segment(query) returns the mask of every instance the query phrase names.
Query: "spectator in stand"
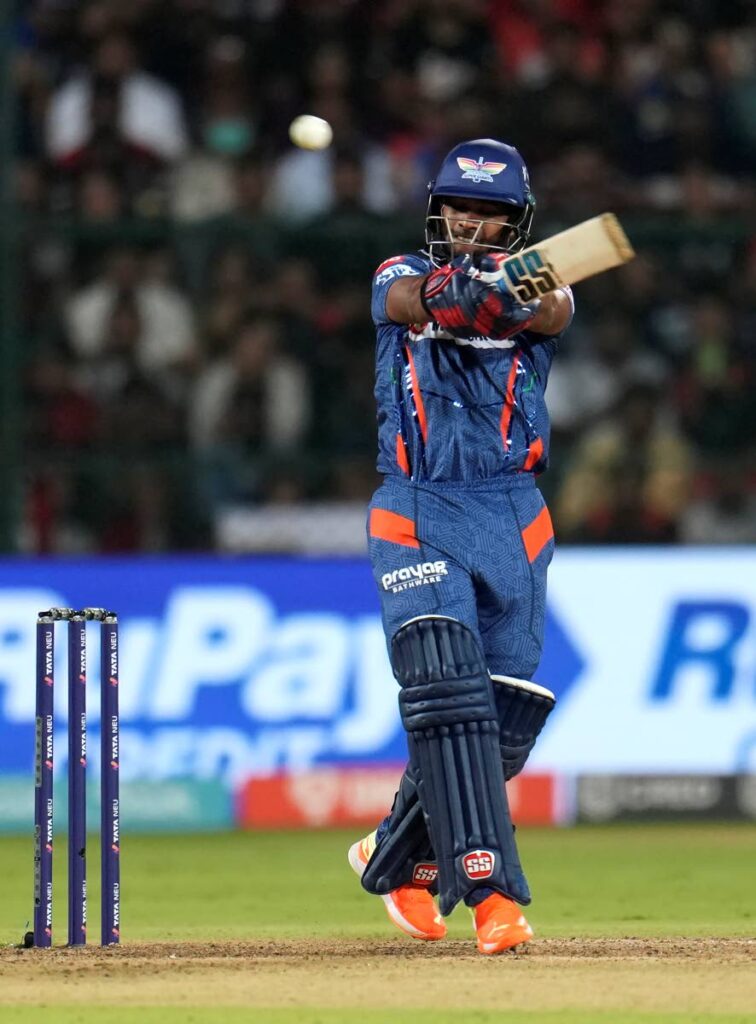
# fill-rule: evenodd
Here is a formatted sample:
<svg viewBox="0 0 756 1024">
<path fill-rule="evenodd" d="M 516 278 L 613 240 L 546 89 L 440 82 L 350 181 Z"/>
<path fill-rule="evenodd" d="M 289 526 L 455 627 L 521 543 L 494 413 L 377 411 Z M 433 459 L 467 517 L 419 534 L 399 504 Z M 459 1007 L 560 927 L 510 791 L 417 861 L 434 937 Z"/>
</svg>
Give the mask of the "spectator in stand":
<svg viewBox="0 0 756 1024">
<path fill-rule="evenodd" d="M 250 155 L 243 158 L 236 163 L 234 171 L 234 206 L 235 214 L 242 218 L 257 220 L 266 214 L 264 202 L 266 189 L 267 167 L 259 156 Z"/>
<path fill-rule="evenodd" d="M 29 159 L 17 162 L 16 167 L 15 194 L 15 200 L 20 211 L 35 216 L 43 215 L 47 211 L 49 199 L 46 177 L 43 164 L 39 161 Z"/>
<path fill-rule="evenodd" d="M 601 37 L 602 20 L 606 17 L 606 2 L 599 7 L 591 0 L 511 0 L 511 2 L 488 5 L 488 19 L 500 56 L 501 62 L 509 74 L 519 82 L 532 83 L 543 79 L 551 69 L 548 54 L 552 30 L 566 26 L 580 30 L 580 44 L 576 62 L 584 74 L 599 67 L 604 67 L 605 42 Z"/>
<path fill-rule="evenodd" d="M 359 159 L 363 176 L 361 203 L 373 213 L 386 213 L 396 208 L 397 198 L 392 179 L 391 160 L 386 147 L 366 134 L 352 95 L 352 73 L 346 41 L 336 45 L 331 44 L 315 51 L 306 69 L 309 111 L 329 121 L 333 129 L 335 145 L 325 150 L 313 151 L 290 148 L 279 158 L 273 170 L 267 204 L 271 211 L 288 220 L 301 221 L 324 213 L 334 205 L 336 189 L 336 155 L 346 150 Z"/>
<path fill-rule="evenodd" d="M 108 328 L 120 296 L 131 295 L 142 324 L 136 343 L 135 365 L 145 374 L 176 383 L 192 365 L 196 354 L 193 314 L 187 299 L 174 287 L 146 279 L 137 252 L 127 248 L 120 248 L 110 253 L 104 271 L 93 282 L 76 293 L 66 303 L 64 315 L 70 343 L 75 354 L 80 360 L 97 360 L 108 352 Z"/>
<path fill-rule="evenodd" d="M 674 213 L 678 216 L 699 224 L 711 223 L 718 217 L 731 215 L 749 202 L 748 189 L 731 178 L 716 172 L 696 159 L 677 165 L 673 174 L 659 175 L 647 180 L 639 199 L 653 209 Z"/>
<path fill-rule="evenodd" d="M 681 163 L 694 157 L 715 165 L 721 158 L 714 97 L 689 24 L 676 17 L 659 18 L 648 4 L 645 38 L 619 44 L 612 70 L 614 96 L 616 101 L 610 124 L 614 160 L 633 175 L 646 176 L 673 172 Z"/>
<path fill-rule="evenodd" d="M 137 462 L 128 466 L 118 480 L 111 480 L 102 497 L 102 525 L 99 540 L 99 550 L 104 553 L 150 552 L 165 550 L 170 547 L 175 535 L 175 521 L 176 511 L 170 482 L 165 473 L 153 467 Z"/>
<path fill-rule="evenodd" d="M 358 152 L 341 148 L 335 150 L 331 163 L 331 198 L 324 212 L 308 220 L 299 247 L 301 252 L 321 264 L 321 277 L 326 285 L 337 285 L 341 280 L 358 281 L 372 270 L 375 257 L 375 233 L 382 220 L 365 201 L 366 186 L 364 165 Z"/>
<path fill-rule="evenodd" d="M 700 482 L 700 492 L 684 511 L 681 523 L 680 539 L 685 543 L 702 544 L 756 544 L 756 482 L 745 473 L 742 460 L 726 460 L 715 464 L 710 473 L 704 474 Z"/>
<path fill-rule="evenodd" d="M 94 168 L 117 174 L 126 182 L 130 195 L 137 199 L 151 183 L 156 171 L 182 157 L 187 149 L 187 134 L 180 97 L 171 87 L 141 70 L 133 42 L 128 35 L 120 31 L 111 31 L 98 42 L 90 64 L 78 69 L 53 94 L 46 114 L 46 139 L 48 155 L 58 169 L 75 173 Z"/>
<path fill-rule="evenodd" d="M 223 36 L 213 41 L 208 50 L 196 133 L 198 146 L 176 169 L 172 181 L 171 210 L 176 219 L 187 221 L 200 220 L 230 213 L 234 206 L 234 160 L 244 157 L 251 151 L 257 135 L 256 117 L 253 111 L 245 66 L 246 50 L 242 39 L 232 36 Z"/>
<path fill-rule="evenodd" d="M 750 32 L 722 31 L 712 33 L 706 41 L 706 48 L 713 87 L 717 98 L 724 146 L 729 170 L 752 175 L 756 169 L 756 62 L 754 58 L 754 28 L 751 22 Z"/>
<path fill-rule="evenodd" d="M 28 474 L 26 505 L 22 527 L 21 550 L 36 555 L 51 555 L 89 552 L 96 547 L 96 534 L 87 520 L 86 510 L 90 507 L 82 494 L 82 487 L 72 464 L 62 466 L 51 462 Z"/>
<path fill-rule="evenodd" d="M 663 381 L 667 370 L 661 360 L 640 350 L 635 337 L 634 325 L 616 311 L 602 314 L 589 333 L 577 330 L 573 352 L 556 361 L 549 378 L 549 404 L 552 426 L 555 437 L 567 442 L 598 420 L 610 415 L 617 406 L 629 383 L 642 378 Z"/>
<path fill-rule="evenodd" d="M 572 224 L 609 210 L 620 211 L 626 206 L 627 191 L 623 175 L 611 167 L 604 151 L 598 144 L 576 144 L 564 146 L 556 159 L 550 161 L 544 175 L 545 183 L 544 200 L 551 215 L 560 217 L 565 224 Z"/>
<path fill-rule="evenodd" d="M 692 457 L 690 448 L 674 429 L 665 423 L 664 410 L 660 404 L 661 390 L 640 380 L 630 385 L 618 401 L 616 412 L 589 429 L 580 441 L 557 498 L 555 510 L 557 531 L 566 541 L 597 543 L 648 543 L 673 542 L 679 535 L 679 523 L 689 492 Z"/>
<path fill-rule="evenodd" d="M 25 386 L 25 404 L 30 412 L 27 418 L 27 442 L 35 451 L 67 450 L 77 452 L 92 446 L 99 436 L 101 427 L 100 412 L 96 399 L 83 384 L 74 363 L 68 354 L 58 347 L 47 347 L 35 353 L 27 372 Z"/>
<path fill-rule="evenodd" d="M 208 269 L 209 283 L 201 316 L 204 353 L 211 359 L 227 356 L 232 347 L 235 335 L 251 309 L 265 308 L 272 286 L 247 247 L 242 244 L 230 244 L 220 250 L 211 252 Z"/>
<path fill-rule="evenodd" d="M 736 319 L 736 335 L 740 348 L 745 351 L 756 336 L 756 236 L 754 236 L 740 253 L 732 275 L 728 283 L 730 297 Z"/>
<path fill-rule="evenodd" d="M 391 160 L 386 149 L 367 140 L 361 142 L 355 138 L 350 115 L 346 114 L 346 104 L 340 104 L 339 122 L 348 128 L 340 131 L 331 116 L 327 118 L 334 128 L 336 145 L 320 151 L 291 149 L 278 160 L 271 173 L 267 204 L 270 210 L 282 219 L 294 222 L 301 222 L 326 213 L 336 201 L 336 155 L 342 151 L 359 152 L 363 184 L 360 200 L 371 213 L 384 214 L 396 209 L 397 196 L 393 181 Z"/>
<path fill-rule="evenodd" d="M 617 271 L 616 275 L 606 275 L 588 283 L 596 307 L 616 308 L 627 323 L 632 324 L 635 338 L 634 346 L 651 352 L 661 358 L 671 367 L 677 366 L 690 345 L 689 296 L 682 281 L 681 266 L 676 274 L 664 274 L 669 262 L 662 254 L 649 249 L 639 251 L 634 260 Z M 598 292 L 592 289 L 598 285 Z"/>
<path fill-rule="evenodd" d="M 391 184 L 395 192 L 398 208 L 405 210 L 420 210 L 427 201 L 427 183 L 433 176 L 440 161 L 458 136 L 452 133 L 449 105 L 421 97 L 406 72 L 392 68 L 387 70 L 376 100 L 381 131 L 386 136 L 386 148 L 390 161 Z M 479 132 L 480 137 L 491 135 L 491 130 Z M 454 107 L 458 112 L 463 105 L 460 100 Z"/>
<path fill-rule="evenodd" d="M 544 235 L 608 208 L 618 211 L 639 253 L 633 263 L 578 285 L 578 315 L 570 344 L 549 386 L 555 440 L 576 455 L 569 478 L 545 477 L 566 540 L 747 539 L 756 433 L 756 245 L 750 225 L 756 205 L 756 35 L 750 2 L 631 0 L 390 0 L 379 6 L 364 0 L 234 0 L 140 0 L 130 6 L 111 0 L 83 4 L 31 0 L 19 7 L 14 42 L 16 209 L 21 218 L 16 315 L 26 363 L 26 465 L 38 549 L 152 548 L 181 541 L 189 481 L 160 492 L 168 451 L 213 470 L 199 481 L 213 500 L 246 495 L 264 503 L 302 480 L 302 461 L 312 470 L 304 489 L 309 497 L 360 492 L 372 446 L 371 385 L 361 289 L 392 237 L 402 251 L 407 213 L 425 208 L 428 181 L 443 154 L 461 137 L 515 135 L 529 156 Z M 119 506 L 123 465 L 88 475 L 75 457 L 104 444 L 138 465 L 131 506 Z M 335 143 L 323 152 L 291 148 L 287 126 L 302 111 L 330 120 Z M 146 231 L 157 250 L 155 258 L 123 248 Z M 743 466 L 742 490 L 718 464 L 723 460 Z M 150 503 L 170 521 L 162 531 L 145 511 Z M 118 521 L 109 538 L 102 534 L 105 505 Z M 696 501 L 681 513 L 690 478 L 696 480 Z M 42 452 L 62 452 L 67 465 L 42 462 Z M 120 248 L 101 262 L 103 239 Z M 294 474 L 288 481 L 272 474 L 271 463 Z M 272 345 L 267 363 L 261 358 L 262 336 Z M 179 223 L 161 237 L 165 214 Z"/>
<path fill-rule="evenodd" d="M 756 359 L 751 338 L 743 348 L 738 342 L 734 316 L 731 308 L 717 296 L 703 296 L 693 307 L 691 329 L 693 344 L 678 380 L 677 397 L 683 429 L 704 455 L 713 456 L 747 452 L 756 446 L 756 405 L 754 388 L 756 384 Z"/>
<path fill-rule="evenodd" d="M 130 448 L 157 449 L 180 443 L 183 437 L 182 412 L 174 389 L 167 387 L 165 378 L 154 372 L 147 372 L 141 354 L 144 348 L 145 323 L 140 312 L 137 296 L 132 290 L 122 289 L 115 297 L 105 324 L 97 358 L 90 358 L 80 370 L 80 376 L 87 383 L 89 392 L 99 402 L 101 421 L 100 439 L 110 448 Z"/>
<path fill-rule="evenodd" d="M 283 351 L 280 323 L 273 317 L 250 317 L 242 323 L 235 335 L 229 353 L 210 364 L 199 376 L 189 408 L 189 435 L 205 469 L 205 484 L 211 504 L 256 498 L 261 488 L 260 463 L 293 449 L 305 438 L 309 426 L 310 400 L 307 374 L 303 365 Z"/>
<path fill-rule="evenodd" d="M 329 298 L 325 296 L 313 262 L 297 255 L 282 259 L 278 262 L 274 273 L 266 283 L 266 290 L 259 295 L 257 306 L 278 320 L 286 341 L 286 352 L 305 362 L 310 373 L 323 363 L 322 347 L 323 337 L 333 319 Z M 297 295 L 297 302 L 292 304 L 291 295 Z"/>
<path fill-rule="evenodd" d="M 489 76 L 494 74 L 496 67 L 495 50 L 487 22 L 486 5 L 478 0 L 463 2 L 459 0 L 422 0 L 405 6 L 402 20 L 395 30 L 392 41 L 392 64 L 409 68 L 416 81 L 421 95 L 431 100 L 446 102 L 456 101 L 459 96 L 485 90 Z"/>
<path fill-rule="evenodd" d="M 557 159 L 567 146 L 591 147 L 604 145 L 611 122 L 610 102 L 601 76 L 602 66 L 595 54 L 586 55 L 582 35 L 574 25 L 564 22 L 552 26 L 547 33 L 542 55 L 543 61 L 538 74 L 533 74 L 516 93 L 512 101 L 513 134 L 524 134 L 537 162 Z M 538 129 L 534 131 L 533 110 L 539 110 Z"/>
<path fill-rule="evenodd" d="M 317 449 L 339 453 L 339 464 L 346 455 L 356 458 L 361 454 L 372 453 L 371 439 L 375 436 L 374 390 L 375 382 L 374 354 L 371 346 L 355 345 L 355 339 L 365 337 L 373 324 L 366 316 L 369 305 L 366 300 L 364 282 L 360 285 L 349 285 L 342 281 L 340 287 L 331 291 L 323 302 L 318 323 L 320 334 L 316 348 L 317 358 L 312 365 L 314 420 L 318 428 L 312 440 Z M 338 402 L 332 399 L 335 394 L 339 396 Z"/>
<path fill-rule="evenodd" d="M 85 171 L 78 183 L 76 202 L 76 212 L 83 222 L 90 224 L 95 223 L 99 224 L 118 223 L 124 214 L 124 194 L 114 174 L 98 169 Z"/>
</svg>

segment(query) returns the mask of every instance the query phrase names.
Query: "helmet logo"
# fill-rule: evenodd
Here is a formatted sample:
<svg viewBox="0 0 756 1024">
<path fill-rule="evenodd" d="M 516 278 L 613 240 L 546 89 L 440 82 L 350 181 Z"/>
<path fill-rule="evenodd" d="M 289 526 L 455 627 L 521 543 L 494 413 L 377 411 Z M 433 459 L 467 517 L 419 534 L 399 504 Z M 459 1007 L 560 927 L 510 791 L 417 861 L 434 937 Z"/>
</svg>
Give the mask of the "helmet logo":
<svg viewBox="0 0 756 1024">
<path fill-rule="evenodd" d="M 493 183 L 493 175 L 500 174 L 508 164 L 490 161 L 485 161 L 483 157 L 479 157 L 477 161 L 466 157 L 457 157 L 457 163 L 460 169 L 463 171 L 462 178 L 471 180 L 476 183 L 483 182 Z"/>
</svg>

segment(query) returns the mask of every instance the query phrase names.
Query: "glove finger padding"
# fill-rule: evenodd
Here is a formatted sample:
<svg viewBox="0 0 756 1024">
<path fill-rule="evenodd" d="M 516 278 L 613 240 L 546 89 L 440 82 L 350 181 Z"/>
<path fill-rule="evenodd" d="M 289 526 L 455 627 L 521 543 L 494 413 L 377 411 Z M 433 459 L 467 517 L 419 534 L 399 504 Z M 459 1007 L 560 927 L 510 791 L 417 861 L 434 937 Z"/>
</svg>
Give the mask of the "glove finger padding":
<svg viewBox="0 0 756 1024">
<path fill-rule="evenodd" d="M 503 286 L 484 283 L 470 256 L 461 256 L 428 275 L 421 286 L 420 299 L 430 318 L 458 338 L 479 337 L 502 339 L 527 328 L 538 312 L 540 300 L 536 300 L 528 305 L 521 305 Z"/>
</svg>

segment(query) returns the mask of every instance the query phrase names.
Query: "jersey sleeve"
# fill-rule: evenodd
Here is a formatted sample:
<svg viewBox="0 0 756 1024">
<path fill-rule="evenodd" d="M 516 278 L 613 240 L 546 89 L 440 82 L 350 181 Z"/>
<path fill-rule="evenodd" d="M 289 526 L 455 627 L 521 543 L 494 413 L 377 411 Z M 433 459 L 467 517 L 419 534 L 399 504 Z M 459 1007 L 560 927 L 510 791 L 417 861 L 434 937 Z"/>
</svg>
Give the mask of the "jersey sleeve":
<svg viewBox="0 0 756 1024">
<path fill-rule="evenodd" d="M 377 325 L 394 323 L 386 314 L 386 302 L 389 289 L 398 278 L 406 276 L 420 276 L 428 273 L 431 268 L 428 260 L 417 254 L 394 256 L 380 264 L 373 277 L 371 310 L 373 321 Z"/>
</svg>

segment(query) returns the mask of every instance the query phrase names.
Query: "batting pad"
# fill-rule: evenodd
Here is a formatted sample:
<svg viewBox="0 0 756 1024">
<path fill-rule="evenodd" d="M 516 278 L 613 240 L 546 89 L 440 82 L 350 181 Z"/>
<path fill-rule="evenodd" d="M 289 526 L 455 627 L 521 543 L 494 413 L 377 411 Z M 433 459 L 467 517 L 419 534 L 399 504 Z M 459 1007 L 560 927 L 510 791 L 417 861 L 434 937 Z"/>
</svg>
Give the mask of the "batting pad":
<svg viewBox="0 0 756 1024">
<path fill-rule="evenodd" d="M 494 684 L 494 694 L 500 731 L 499 742 L 504 775 L 506 782 L 521 772 L 548 716 L 557 702 L 552 691 L 538 684 L 512 677 L 495 675 L 491 677 Z"/>
<path fill-rule="evenodd" d="M 404 884 L 426 884 L 433 892 L 437 875 L 436 860 L 420 804 L 411 766 L 403 774 L 393 805 L 386 833 L 379 842 L 361 878 L 362 885 L 367 891 L 377 895 L 384 895 Z"/>
<path fill-rule="evenodd" d="M 399 699 L 400 711 L 407 734 L 410 760 L 420 802 L 438 863 L 440 910 L 445 916 L 471 891 L 481 885 L 496 889 L 525 905 L 531 898 L 517 852 L 504 786 L 496 707 L 492 686 L 478 642 L 468 627 L 456 620 L 438 615 L 413 619 L 400 628 L 392 641 L 392 664 L 401 689 Z"/>
<path fill-rule="evenodd" d="M 411 767 L 407 767 L 402 777 L 389 818 L 387 830 L 376 849 L 362 877 L 362 885 L 367 891 L 377 895 L 384 895 L 404 884 L 428 884 L 429 878 L 437 868 L 435 854 L 430 841 Z M 499 740 L 504 778 L 506 782 L 521 772 L 541 730 L 556 701 L 552 692 L 541 685 L 512 677 L 492 675 L 499 728 Z M 437 885 L 430 883 L 429 888 L 433 892 Z"/>
</svg>

